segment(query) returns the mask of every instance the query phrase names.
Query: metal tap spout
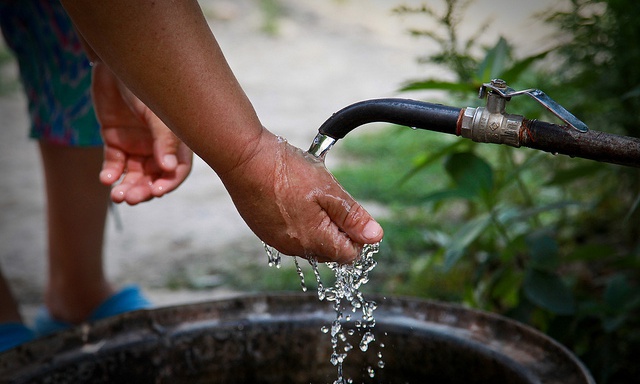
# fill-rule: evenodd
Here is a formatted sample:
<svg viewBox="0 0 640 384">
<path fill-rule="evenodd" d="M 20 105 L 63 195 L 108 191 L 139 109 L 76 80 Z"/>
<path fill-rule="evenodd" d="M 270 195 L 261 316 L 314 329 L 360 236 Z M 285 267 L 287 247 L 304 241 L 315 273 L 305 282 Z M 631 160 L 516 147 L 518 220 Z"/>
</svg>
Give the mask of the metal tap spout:
<svg viewBox="0 0 640 384">
<path fill-rule="evenodd" d="M 453 107 L 407 99 L 387 98 L 362 101 L 348 106 L 337 112 L 323 123 L 308 152 L 319 158 L 323 158 L 334 143 L 359 126 L 375 122 L 384 122 L 421 129 L 425 129 L 445 133 L 456 134 L 458 122 L 461 112 L 460 108 Z"/>
</svg>

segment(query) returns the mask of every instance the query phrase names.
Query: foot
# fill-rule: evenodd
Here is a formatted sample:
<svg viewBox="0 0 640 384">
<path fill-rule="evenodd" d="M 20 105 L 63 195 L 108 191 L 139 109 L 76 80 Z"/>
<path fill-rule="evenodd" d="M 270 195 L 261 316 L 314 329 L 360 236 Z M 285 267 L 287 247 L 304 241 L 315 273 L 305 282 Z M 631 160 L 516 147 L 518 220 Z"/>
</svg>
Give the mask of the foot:
<svg viewBox="0 0 640 384">
<path fill-rule="evenodd" d="M 34 329 L 37 335 L 42 336 L 69 328 L 83 322 L 93 321 L 103 319 L 123 313 L 151 307 L 151 303 L 145 297 L 137 286 L 128 286 L 110 296 L 104 300 L 86 316 L 81 321 L 76 323 L 66 322 L 52 315 L 43 306 L 36 316 L 34 324 Z"/>
<path fill-rule="evenodd" d="M 116 292 L 109 283 L 104 282 L 100 284 L 86 284 L 50 283 L 45 296 L 45 306 L 50 316 L 55 319 L 62 322 L 76 325 L 86 321 L 96 308 Z"/>
<path fill-rule="evenodd" d="M 26 342 L 30 341 L 35 338 L 34 332 L 23 324 L 18 322 L 12 322 L 10 323 L 4 323 L 0 324 L 0 353 L 6 351 Z"/>
</svg>

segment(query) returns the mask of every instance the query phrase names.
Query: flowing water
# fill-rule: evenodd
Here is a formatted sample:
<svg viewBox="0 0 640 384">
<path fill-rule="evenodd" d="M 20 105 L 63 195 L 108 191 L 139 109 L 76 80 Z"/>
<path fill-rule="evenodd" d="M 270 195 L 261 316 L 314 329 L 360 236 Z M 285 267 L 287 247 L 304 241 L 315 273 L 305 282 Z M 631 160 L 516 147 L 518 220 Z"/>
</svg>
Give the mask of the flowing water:
<svg viewBox="0 0 640 384">
<path fill-rule="evenodd" d="M 333 273 L 336 279 L 331 286 L 325 286 L 321 280 L 318 263 L 315 259 L 309 259 L 317 284 L 317 293 L 319 300 L 332 302 L 337 316 L 329 326 L 323 326 L 320 331 L 329 335 L 331 339 L 332 351 L 330 361 L 337 369 L 338 378 L 332 384 L 346 384 L 353 383 L 352 379 L 343 377 L 343 364 L 349 353 L 355 347 L 348 342 L 348 336 L 353 336 L 356 332 L 363 335 L 358 344 L 360 350 L 365 353 L 376 339 L 373 331 L 375 320 L 373 313 L 377 306 L 375 302 L 366 300 L 360 290 L 361 286 L 369 281 L 369 273 L 378 264 L 372 256 L 379 251 L 379 243 L 364 246 L 358 258 L 352 264 L 325 263 Z M 282 260 L 278 251 L 264 243 L 269 265 L 280 268 Z M 376 367 L 367 367 L 368 374 L 372 379 L 375 375 L 375 370 L 384 368 L 383 354 L 380 350 L 377 355 L 379 360 Z M 307 291 L 303 273 L 297 258 L 293 257 L 297 272 L 300 277 L 302 290 Z M 354 324 L 356 331 L 352 328 L 346 329 L 345 324 L 351 321 L 353 316 L 361 313 L 361 319 L 355 320 Z M 384 348 L 384 344 L 380 343 L 379 348 Z"/>
</svg>

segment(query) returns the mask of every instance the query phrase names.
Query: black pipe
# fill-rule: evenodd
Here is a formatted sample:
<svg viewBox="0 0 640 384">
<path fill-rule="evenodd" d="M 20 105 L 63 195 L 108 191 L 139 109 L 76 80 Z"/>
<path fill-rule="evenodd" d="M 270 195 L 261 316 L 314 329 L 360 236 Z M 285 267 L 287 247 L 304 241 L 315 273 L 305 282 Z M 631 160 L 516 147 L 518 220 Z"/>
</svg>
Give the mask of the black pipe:
<svg viewBox="0 0 640 384">
<path fill-rule="evenodd" d="M 337 139 L 341 139 L 354 129 L 365 124 L 375 122 L 384 122 L 456 135 L 457 124 L 461 109 L 453 107 L 407 99 L 386 98 L 370 100 L 359 102 L 346 107 L 336 113 L 323 123 L 319 130 L 321 134 Z"/>
<path fill-rule="evenodd" d="M 408 99 L 388 98 L 363 101 L 348 106 L 337 112 L 324 122 L 319 129 L 319 133 L 337 140 L 341 139 L 354 129 L 365 124 L 375 122 L 385 122 L 460 136 L 459 125 L 462 110 L 458 108 Z M 590 130 L 584 133 L 576 131 L 567 127 L 541 121 L 524 119 L 520 132 L 520 145 L 531 148 L 559 154 L 628 166 L 640 167 L 640 138 L 635 138 Z"/>
<path fill-rule="evenodd" d="M 521 145 L 531 148 L 559 154 L 628 166 L 640 167 L 640 138 L 629 137 L 591 130 L 581 133 L 567 127 L 541 121 L 525 119 L 520 137 Z"/>
</svg>

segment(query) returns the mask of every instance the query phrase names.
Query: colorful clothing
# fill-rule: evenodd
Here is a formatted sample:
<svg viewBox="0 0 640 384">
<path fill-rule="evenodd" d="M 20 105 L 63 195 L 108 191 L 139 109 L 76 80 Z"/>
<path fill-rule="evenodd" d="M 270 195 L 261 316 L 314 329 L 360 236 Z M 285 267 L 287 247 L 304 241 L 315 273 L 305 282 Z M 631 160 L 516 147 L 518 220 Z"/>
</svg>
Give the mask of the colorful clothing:
<svg viewBox="0 0 640 384">
<path fill-rule="evenodd" d="M 102 145 L 98 123 L 96 119 L 90 94 L 91 68 L 71 21 L 58 0 L 0 0 L 0 23 L 6 43 L 15 53 L 19 64 L 21 80 L 28 99 L 28 107 L 31 120 L 31 137 L 52 143 L 70 146 L 95 146 Z"/>
</svg>

